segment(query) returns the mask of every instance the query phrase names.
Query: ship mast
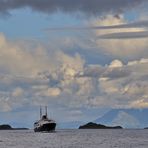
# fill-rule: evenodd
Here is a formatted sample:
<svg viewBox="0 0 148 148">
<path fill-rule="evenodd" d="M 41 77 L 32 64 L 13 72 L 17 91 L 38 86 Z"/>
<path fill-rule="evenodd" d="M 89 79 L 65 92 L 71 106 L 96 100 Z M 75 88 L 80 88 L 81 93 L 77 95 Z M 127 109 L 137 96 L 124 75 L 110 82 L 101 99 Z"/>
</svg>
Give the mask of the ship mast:
<svg viewBox="0 0 148 148">
<path fill-rule="evenodd" d="M 47 106 L 45 106 L 45 114 L 47 118 Z"/>
<path fill-rule="evenodd" d="M 42 109 L 40 105 L 40 120 L 42 117 Z"/>
</svg>

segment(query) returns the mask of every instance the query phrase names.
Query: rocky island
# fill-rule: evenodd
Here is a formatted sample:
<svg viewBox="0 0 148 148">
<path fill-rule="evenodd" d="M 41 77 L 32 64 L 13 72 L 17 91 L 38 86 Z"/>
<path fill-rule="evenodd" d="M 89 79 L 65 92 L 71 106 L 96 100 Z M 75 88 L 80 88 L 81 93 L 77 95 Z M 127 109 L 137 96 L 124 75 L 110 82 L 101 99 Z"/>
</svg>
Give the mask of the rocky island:
<svg viewBox="0 0 148 148">
<path fill-rule="evenodd" d="M 13 129 L 10 125 L 6 124 L 2 124 L 4 125 L 0 125 L 0 130 L 12 130 Z"/>
<path fill-rule="evenodd" d="M 0 126 L 0 130 L 28 130 L 28 128 L 13 128 L 8 124 L 3 124 L 1 125 Z"/>
<path fill-rule="evenodd" d="M 107 126 L 103 125 L 94 123 L 92 122 L 90 122 L 86 124 L 79 127 L 79 129 L 122 129 L 122 127 L 120 126 L 113 126 L 115 127 Z"/>
</svg>

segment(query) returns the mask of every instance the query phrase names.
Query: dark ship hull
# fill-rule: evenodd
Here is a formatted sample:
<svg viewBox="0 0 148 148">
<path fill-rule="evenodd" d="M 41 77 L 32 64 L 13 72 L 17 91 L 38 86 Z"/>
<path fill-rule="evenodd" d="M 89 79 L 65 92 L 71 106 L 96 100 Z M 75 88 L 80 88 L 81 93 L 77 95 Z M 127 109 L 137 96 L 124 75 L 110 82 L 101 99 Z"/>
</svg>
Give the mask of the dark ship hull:
<svg viewBox="0 0 148 148">
<path fill-rule="evenodd" d="M 50 132 L 55 130 L 56 124 L 57 123 L 48 123 L 44 124 L 38 127 L 35 127 L 34 130 L 36 132 Z"/>
</svg>

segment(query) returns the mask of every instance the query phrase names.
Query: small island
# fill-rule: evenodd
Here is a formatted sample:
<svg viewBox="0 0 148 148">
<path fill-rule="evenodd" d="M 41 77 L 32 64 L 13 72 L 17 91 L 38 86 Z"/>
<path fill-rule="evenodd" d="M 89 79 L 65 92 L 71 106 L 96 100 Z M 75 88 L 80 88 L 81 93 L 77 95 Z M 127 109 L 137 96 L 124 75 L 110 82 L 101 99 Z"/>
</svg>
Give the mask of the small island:
<svg viewBox="0 0 148 148">
<path fill-rule="evenodd" d="M 10 125 L 6 124 L 2 124 L 4 125 L 0 125 L 0 130 L 12 130 L 13 129 Z"/>
<path fill-rule="evenodd" d="M 113 126 L 115 127 L 107 126 L 103 125 L 94 123 L 92 122 L 90 122 L 86 124 L 79 127 L 79 129 L 122 129 L 122 127 L 120 126 Z"/>
<path fill-rule="evenodd" d="M 13 128 L 8 124 L 3 124 L 1 125 L 0 126 L 0 130 L 28 130 L 28 128 Z"/>
</svg>

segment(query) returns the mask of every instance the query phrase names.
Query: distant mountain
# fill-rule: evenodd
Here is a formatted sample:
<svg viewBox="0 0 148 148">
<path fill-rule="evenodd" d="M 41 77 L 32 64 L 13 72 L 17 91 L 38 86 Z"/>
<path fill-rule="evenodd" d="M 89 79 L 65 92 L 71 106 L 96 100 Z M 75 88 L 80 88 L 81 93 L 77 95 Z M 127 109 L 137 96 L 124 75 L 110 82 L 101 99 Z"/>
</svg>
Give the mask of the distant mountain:
<svg viewBox="0 0 148 148">
<path fill-rule="evenodd" d="M 141 128 L 148 127 L 148 109 L 114 109 L 108 112 L 100 118 L 96 119 L 94 122 L 107 125 L 110 126 L 115 126 L 119 125 L 125 128 Z"/>
</svg>

